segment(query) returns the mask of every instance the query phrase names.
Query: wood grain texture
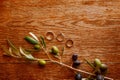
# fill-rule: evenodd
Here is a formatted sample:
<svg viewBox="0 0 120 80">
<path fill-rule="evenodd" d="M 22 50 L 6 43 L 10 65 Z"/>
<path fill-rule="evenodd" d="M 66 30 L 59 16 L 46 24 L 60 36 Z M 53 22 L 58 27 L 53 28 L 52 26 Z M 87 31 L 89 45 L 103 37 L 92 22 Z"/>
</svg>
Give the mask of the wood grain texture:
<svg viewBox="0 0 120 80">
<path fill-rule="evenodd" d="M 79 60 L 83 61 L 85 57 L 91 61 L 95 59 L 93 58 L 100 58 L 104 63 L 108 64 L 109 68 L 109 72 L 107 76 L 114 78 L 116 80 L 120 80 L 120 0 L 0 0 L 0 45 L 7 45 L 6 41 L 6 37 L 7 38 L 11 39 L 18 47 L 20 45 L 24 47 L 29 47 L 30 45 L 26 43 L 23 39 L 25 35 L 26 35 L 31 31 L 38 35 L 36 36 L 42 35 L 46 35 L 44 34 L 48 31 L 53 31 L 56 36 L 60 32 L 64 33 L 65 37 L 65 40 L 64 42 L 58 42 L 54 39 L 52 42 L 47 41 L 47 47 L 50 48 L 50 46 L 54 45 L 58 45 L 59 48 L 65 45 L 65 42 L 67 40 L 70 38 L 75 41 L 74 42 L 74 47 L 70 48 L 71 49 L 65 48 L 65 53 L 63 59 L 64 63 L 68 64 L 69 66 L 71 63 L 71 56 L 74 52 L 75 53 L 79 54 Z M 3 52 L 1 48 L 0 53 L 0 80 L 74 80 L 74 73 L 68 69 L 59 66 L 54 64 L 47 64 L 45 68 L 40 68 L 37 64 L 24 61 L 25 60 L 11 58 L 3 56 Z M 86 64 L 82 64 L 79 68 L 87 71 L 91 71 L 90 66 L 89 68 Z M 41 53 L 35 53 L 35 55 L 33 56 L 40 57 L 45 57 L 45 55 L 41 55 Z"/>
</svg>

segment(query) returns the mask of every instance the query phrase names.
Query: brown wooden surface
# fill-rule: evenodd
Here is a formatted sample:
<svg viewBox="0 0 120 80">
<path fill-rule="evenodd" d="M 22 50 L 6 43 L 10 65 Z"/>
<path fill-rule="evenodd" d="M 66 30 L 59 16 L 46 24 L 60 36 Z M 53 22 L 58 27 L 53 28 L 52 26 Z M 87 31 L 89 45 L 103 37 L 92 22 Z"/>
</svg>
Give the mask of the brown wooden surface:
<svg viewBox="0 0 120 80">
<path fill-rule="evenodd" d="M 23 40 L 24 36 L 28 34 L 30 31 L 34 33 L 38 36 L 41 34 L 44 35 L 48 31 L 53 31 L 56 35 L 60 32 L 64 33 L 65 37 L 65 41 L 64 42 L 58 42 L 54 39 L 52 42 L 47 41 L 48 46 L 50 49 L 50 46 L 54 45 L 58 45 L 58 47 L 64 46 L 64 44 L 67 39 L 71 38 L 74 42 L 74 47 L 70 48 L 71 49 L 66 48 L 65 53 L 63 59 L 64 63 L 68 64 L 69 66 L 71 63 L 71 56 L 74 52 L 79 54 L 79 60 L 83 61 L 84 57 L 91 61 L 95 59 L 93 58 L 98 58 L 100 59 L 109 66 L 109 72 L 107 76 L 114 78 L 115 80 L 119 80 L 120 78 L 120 0 L 0 0 L 0 45 L 7 45 L 6 41 L 6 37 L 7 38 L 11 39 L 18 47 L 20 45 L 25 47 L 29 47 L 30 45 Z M 0 80 L 74 80 L 74 73 L 71 71 L 58 65 L 52 64 L 47 64 L 45 68 L 40 68 L 37 64 L 24 61 L 24 60 L 6 57 L 3 56 L 3 52 L 4 51 L 0 50 Z M 86 64 L 82 64 L 80 68 L 87 71 L 92 70 Z M 40 53 L 34 55 L 37 57 L 46 57 Z"/>
</svg>

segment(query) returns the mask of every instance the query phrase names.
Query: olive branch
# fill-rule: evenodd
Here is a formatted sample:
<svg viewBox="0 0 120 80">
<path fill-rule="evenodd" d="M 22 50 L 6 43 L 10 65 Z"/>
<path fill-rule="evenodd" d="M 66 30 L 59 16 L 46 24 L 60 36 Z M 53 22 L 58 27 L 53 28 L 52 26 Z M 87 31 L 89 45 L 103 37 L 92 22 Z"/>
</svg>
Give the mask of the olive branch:
<svg viewBox="0 0 120 80">
<path fill-rule="evenodd" d="M 2 46 L 3 49 L 5 53 L 3 54 L 5 55 L 16 58 L 22 58 L 27 59 L 31 61 L 35 61 L 39 63 L 38 64 L 41 66 L 45 66 L 44 65 L 49 62 L 52 63 L 54 63 L 67 68 L 72 70 L 78 72 L 84 73 L 89 75 L 89 78 L 85 78 L 85 80 L 90 80 L 88 79 L 92 76 L 96 76 L 95 72 L 100 71 L 98 67 L 96 69 L 96 66 L 95 66 L 90 62 L 86 59 L 85 60 L 94 70 L 94 72 L 92 73 L 79 69 L 73 67 L 62 62 L 62 58 L 64 54 L 64 46 L 62 49 L 61 53 L 60 53 L 58 48 L 56 46 L 52 46 L 51 50 L 50 51 L 48 50 L 47 49 L 45 40 L 43 36 L 40 36 L 39 38 L 34 34 L 31 32 L 29 32 L 30 36 L 25 36 L 25 38 L 24 39 L 28 42 L 32 44 L 33 44 L 34 48 L 30 50 L 28 49 L 26 49 L 20 46 L 21 47 L 16 47 L 8 38 L 7 41 L 9 46 L 8 50 L 6 47 Z M 35 58 L 32 54 L 32 52 L 41 52 L 39 51 L 43 50 L 47 57 L 47 59 L 43 59 Z M 112 80 L 114 79 L 104 76 L 104 79 Z M 53 58 L 49 55 L 51 55 L 56 58 L 59 60 L 57 60 L 51 59 Z M 96 60 L 98 65 L 100 64 L 99 62 L 101 61 Z"/>
</svg>

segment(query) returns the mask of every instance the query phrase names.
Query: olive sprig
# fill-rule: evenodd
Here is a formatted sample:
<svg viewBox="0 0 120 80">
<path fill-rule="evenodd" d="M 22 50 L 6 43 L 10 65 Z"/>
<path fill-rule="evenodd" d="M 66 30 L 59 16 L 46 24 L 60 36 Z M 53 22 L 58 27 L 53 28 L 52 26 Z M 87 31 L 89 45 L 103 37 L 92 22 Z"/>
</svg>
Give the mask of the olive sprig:
<svg viewBox="0 0 120 80">
<path fill-rule="evenodd" d="M 62 51 L 60 55 L 59 49 L 55 46 L 52 46 L 51 50 L 50 51 L 50 52 L 47 50 L 46 43 L 43 36 L 40 36 L 40 38 L 36 37 L 36 35 L 31 32 L 29 34 L 32 36 L 25 36 L 25 37 L 24 39 L 28 42 L 32 44 L 33 44 L 34 48 L 35 51 L 39 51 L 43 50 L 46 55 L 47 55 L 48 59 L 42 59 L 36 58 L 31 54 L 32 52 L 30 49 L 29 51 L 25 49 L 22 47 L 17 48 L 8 38 L 7 41 L 9 45 L 9 49 L 8 49 L 4 47 L 3 48 L 3 49 L 5 53 L 5 55 L 17 58 L 23 58 L 27 59 L 31 61 L 37 61 L 40 66 L 45 66 L 47 62 L 49 62 L 54 63 L 59 65 L 70 69 L 74 71 L 84 73 L 92 76 L 96 76 L 95 73 L 91 73 L 80 69 L 75 68 L 69 65 L 63 63 L 62 61 L 62 57 L 64 53 L 64 48 L 63 46 Z M 56 56 L 58 60 L 59 59 L 61 60 L 59 61 L 52 59 L 50 55 Z M 113 79 L 108 77 L 104 77 L 104 78 L 109 80 L 113 80 Z M 87 61 L 87 63 L 91 64 L 91 63 Z"/>
<path fill-rule="evenodd" d="M 19 49 L 17 49 L 13 43 L 8 39 L 7 40 L 7 41 L 10 47 L 8 49 L 4 46 L 2 46 L 3 49 L 5 53 L 4 54 L 4 55 L 11 56 L 17 58 L 21 58 L 22 57 L 20 53 L 19 54 Z"/>
<path fill-rule="evenodd" d="M 93 73 L 96 74 L 96 78 L 99 80 L 103 80 L 105 78 L 102 76 L 105 76 L 108 70 L 108 69 L 107 65 L 102 63 L 99 59 L 96 58 L 94 61 L 95 62 L 91 62 L 86 59 L 85 60 L 89 65 L 89 66 L 93 68 Z M 94 78 L 93 77 L 93 76 L 89 75 L 88 79 Z"/>
</svg>

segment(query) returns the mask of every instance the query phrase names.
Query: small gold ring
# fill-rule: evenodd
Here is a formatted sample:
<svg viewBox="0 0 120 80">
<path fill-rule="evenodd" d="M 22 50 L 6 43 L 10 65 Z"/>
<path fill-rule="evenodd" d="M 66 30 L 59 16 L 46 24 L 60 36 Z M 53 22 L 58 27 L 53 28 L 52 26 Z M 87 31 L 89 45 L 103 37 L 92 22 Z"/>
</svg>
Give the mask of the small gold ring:
<svg viewBox="0 0 120 80">
<path fill-rule="evenodd" d="M 53 32 L 52 31 L 48 31 L 50 32 L 47 32 L 45 38 L 46 36 L 46 39 L 50 41 L 54 39 L 55 36 Z"/>
<path fill-rule="evenodd" d="M 73 40 L 70 39 L 66 41 L 66 47 L 71 48 L 73 45 Z"/>
<path fill-rule="evenodd" d="M 56 40 L 60 42 L 64 41 L 64 37 L 65 38 L 63 33 L 59 33 L 56 38 Z"/>
</svg>

